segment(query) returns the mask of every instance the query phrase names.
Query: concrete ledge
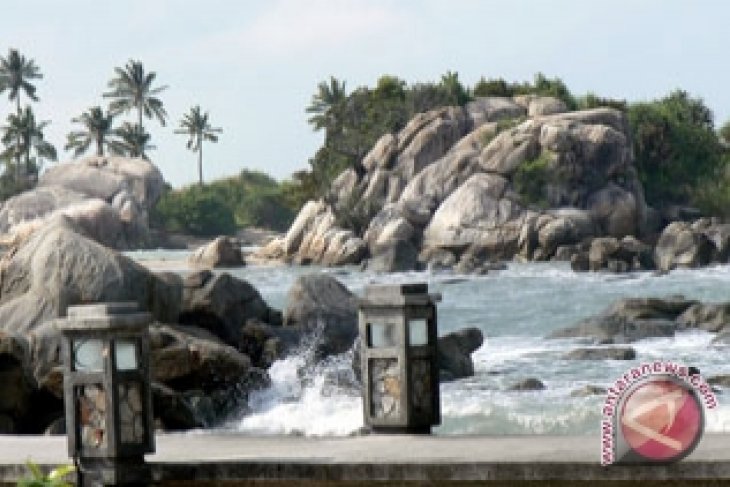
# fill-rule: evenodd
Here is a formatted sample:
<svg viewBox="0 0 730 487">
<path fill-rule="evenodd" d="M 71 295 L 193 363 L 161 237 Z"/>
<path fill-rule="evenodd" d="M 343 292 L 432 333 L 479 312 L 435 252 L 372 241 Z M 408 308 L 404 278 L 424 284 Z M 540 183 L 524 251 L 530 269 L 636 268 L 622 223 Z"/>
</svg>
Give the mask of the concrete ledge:
<svg viewBox="0 0 730 487">
<path fill-rule="evenodd" d="M 599 437 L 553 437 L 543 436 L 481 437 L 477 436 L 459 437 L 384 435 L 341 438 L 255 437 L 224 433 L 196 434 L 158 435 L 158 452 L 148 457 L 153 477 L 160 485 L 350 485 L 459 485 L 473 483 L 492 485 L 576 485 L 589 480 L 593 487 L 604 485 L 730 485 L 730 435 L 707 435 L 693 454 L 683 462 L 667 466 L 600 467 L 599 462 Z M 0 437 L 0 482 L 11 483 L 27 474 L 24 463 L 28 457 L 48 469 L 67 462 L 65 437 Z"/>
</svg>

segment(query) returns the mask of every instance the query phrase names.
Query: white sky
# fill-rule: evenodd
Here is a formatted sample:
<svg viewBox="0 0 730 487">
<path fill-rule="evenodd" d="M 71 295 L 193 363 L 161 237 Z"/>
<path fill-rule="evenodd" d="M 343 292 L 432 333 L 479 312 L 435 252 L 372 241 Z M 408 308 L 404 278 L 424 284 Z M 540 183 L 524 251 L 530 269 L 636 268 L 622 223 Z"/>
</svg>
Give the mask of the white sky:
<svg viewBox="0 0 730 487">
<path fill-rule="evenodd" d="M 304 111 L 318 82 L 332 75 L 347 81 L 348 89 L 375 82 L 381 74 L 394 74 L 410 82 L 437 80 L 446 70 L 458 71 L 463 82 L 471 85 L 482 76 L 529 81 L 535 72 L 561 77 L 576 94 L 592 91 L 600 95 L 638 100 L 660 97 L 678 86 L 705 100 L 715 113 L 718 126 L 730 116 L 730 73 L 726 56 L 730 42 L 730 3 L 723 0 L 614 0 L 607 2 L 584 0 L 267 0 L 126 0 L 120 3 L 101 0 L 3 0 L 0 12 L 0 54 L 12 46 L 36 61 L 45 77 L 38 84 L 39 102 L 35 107 L 40 119 L 53 121 L 46 136 L 61 150 L 73 118 L 91 105 L 104 103 L 101 97 L 115 66 L 122 66 L 131 58 L 142 60 L 148 70 L 157 71 L 159 83 L 171 86 L 162 96 L 171 119 L 164 129 L 152 121 L 145 122 L 158 149 L 150 154 L 168 181 L 176 187 L 196 181 L 196 157 L 185 149 L 186 138 L 172 133 L 182 114 L 196 103 L 210 111 L 212 123 L 225 129 L 219 143 L 204 147 L 206 179 L 239 173 L 242 168 L 261 169 L 280 179 L 305 166 L 322 139 L 308 127 Z M 0 98 L 0 115 L 3 119 L 12 107 Z"/>
</svg>

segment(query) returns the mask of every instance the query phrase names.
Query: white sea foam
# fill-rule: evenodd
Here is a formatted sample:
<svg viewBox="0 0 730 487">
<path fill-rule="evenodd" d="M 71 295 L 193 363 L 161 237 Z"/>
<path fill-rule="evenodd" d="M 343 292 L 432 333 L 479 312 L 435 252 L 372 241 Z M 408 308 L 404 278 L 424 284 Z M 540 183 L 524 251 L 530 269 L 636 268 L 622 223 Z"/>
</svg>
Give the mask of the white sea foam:
<svg viewBox="0 0 730 487">
<path fill-rule="evenodd" d="M 443 299 L 439 306 L 439 329 L 441 334 L 468 326 L 478 327 L 486 335 L 485 344 L 474 354 L 475 376 L 441 385 L 443 425 L 436 430 L 440 434 L 487 433 L 492 434 L 544 433 L 563 434 L 592 433 L 599 427 L 601 395 L 575 399 L 570 392 L 587 385 L 606 387 L 634 364 L 652 359 L 665 359 L 699 367 L 705 377 L 730 373 L 730 364 L 727 360 L 728 347 L 711 347 L 713 334 L 697 330 L 679 332 L 675 337 L 642 340 L 632 344 L 638 355 L 636 361 L 573 361 L 560 358 L 566 351 L 581 345 L 578 340 L 547 340 L 543 338 L 555 329 L 571 325 L 602 310 L 620 297 L 683 295 L 689 298 L 712 302 L 726 301 L 730 274 L 730 265 L 717 266 L 696 270 L 679 270 L 660 276 L 648 272 L 625 276 L 596 273 L 575 273 L 564 263 L 531 263 L 527 264 L 509 264 L 507 269 L 482 276 L 459 276 L 446 272 L 420 272 L 376 274 L 349 268 L 332 270 L 315 267 L 249 267 L 228 271 L 252 283 L 272 306 L 282 309 L 286 304 L 286 293 L 298 276 L 316 271 L 331 274 L 357 294 L 371 283 L 427 282 L 431 290 L 442 293 Z M 272 388 L 251 394 L 251 411 L 231 425 L 232 429 L 254 433 L 273 434 L 348 435 L 362 427 L 362 402 L 359 391 L 346 377 L 350 368 L 348 357 L 341 357 L 301 376 L 300 372 L 307 362 L 306 354 L 278 361 L 271 367 Z M 720 407 L 706 413 L 707 432 L 730 432 L 730 390 L 718 396 Z M 509 385 L 528 377 L 538 378 L 547 385 L 547 390 L 527 393 L 508 392 Z M 140 259 L 180 258 L 180 254 L 159 254 L 151 252 L 136 255 Z"/>
<path fill-rule="evenodd" d="M 344 436 L 357 431 L 362 425 L 362 400 L 359 395 L 354 394 L 351 388 L 343 387 L 333 379 L 346 372 L 347 360 L 334 361 L 326 366 L 312 372 L 309 377 L 302 377 L 300 371 L 305 365 L 306 358 L 300 354 L 275 362 L 270 369 L 272 387 L 252 394 L 250 402 L 252 412 L 240 420 L 234 427 L 240 431 L 261 434 L 300 434 L 310 436 Z"/>
</svg>

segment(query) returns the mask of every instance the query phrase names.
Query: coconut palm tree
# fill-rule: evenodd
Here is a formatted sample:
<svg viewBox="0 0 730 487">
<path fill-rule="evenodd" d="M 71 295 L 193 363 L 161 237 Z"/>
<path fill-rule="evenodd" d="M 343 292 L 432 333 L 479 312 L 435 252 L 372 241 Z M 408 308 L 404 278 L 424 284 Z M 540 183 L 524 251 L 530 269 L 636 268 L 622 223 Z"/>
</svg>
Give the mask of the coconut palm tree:
<svg viewBox="0 0 730 487">
<path fill-rule="evenodd" d="M 146 73 L 140 61 L 130 60 L 123 69 L 118 67 L 115 68 L 116 77 L 109 81 L 108 85 L 111 90 L 102 96 L 111 99 L 109 108 L 113 115 L 128 112 L 132 110 L 137 110 L 138 119 L 137 124 L 143 128 L 143 116 L 149 118 L 156 118 L 164 127 L 167 114 L 162 103 L 156 96 L 167 88 L 167 86 L 152 88 L 156 76 L 155 72 Z"/>
<path fill-rule="evenodd" d="M 25 159 L 26 174 L 31 174 L 31 153 L 35 152 L 37 158 L 56 161 L 57 155 L 55 147 L 44 139 L 43 131 L 50 122 L 44 121 L 38 123 L 31 108 L 27 107 L 16 114 L 9 114 L 7 124 L 3 129 L 2 141 L 7 148 L 0 157 L 15 158 L 16 162 L 16 175 L 20 172 L 21 157 Z"/>
<path fill-rule="evenodd" d="M 148 161 L 146 152 L 157 148 L 150 144 L 150 136 L 141 125 L 126 122 L 112 133 L 119 138 L 110 142 L 109 148 L 111 152 L 118 155 L 133 157 L 140 157 Z"/>
<path fill-rule="evenodd" d="M 319 83 L 317 91 L 313 96 L 309 107 L 306 108 L 306 113 L 312 114 L 308 121 L 313 127 L 316 132 L 322 129 L 329 131 L 334 129 L 338 123 L 338 109 L 347 97 L 345 83 L 344 81 L 340 82 L 336 78 L 331 76 L 329 82 L 323 81 Z"/>
<path fill-rule="evenodd" d="M 114 134 L 113 126 L 113 116 L 108 112 L 105 114 L 100 106 L 94 106 L 85 111 L 78 117 L 72 119 L 72 122 L 80 124 L 85 128 L 82 130 L 74 131 L 68 134 L 65 150 L 74 150 L 74 157 L 78 157 L 89 149 L 92 143 L 96 146 L 96 155 L 103 156 L 105 147 L 110 148 L 113 143 L 111 136 Z"/>
<path fill-rule="evenodd" d="M 190 109 L 189 113 L 184 115 L 180 123 L 180 128 L 174 133 L 188 135 L 187 149 L 198 153 L 199 186 L 203 185 L 202 163 L 203 151 L 203 141 L 218 142 L 218 137 L 216 134 L 222 133 L 222 129 L 213 127 L 209 124 L 209 116 L 208 112 L 202 113 L 199 104 Z"/>
<path fill-rule="evenodd" d="M 32 59 L 28 59 L 22 55 L 15 49 L 9 49 L 8 55 L 4 58 L 0 57 L 0 93 L 9 90 L 9 100 L 15 100 L 17 113 L 21 112 L 20 97 L 21 93 L 25 93 L 32 101 L 38 101 L 36 94 L 36 88 L 30 81 L 34 79 L 40 79 L 43 77 L 38 67 Z"/>
</svg>

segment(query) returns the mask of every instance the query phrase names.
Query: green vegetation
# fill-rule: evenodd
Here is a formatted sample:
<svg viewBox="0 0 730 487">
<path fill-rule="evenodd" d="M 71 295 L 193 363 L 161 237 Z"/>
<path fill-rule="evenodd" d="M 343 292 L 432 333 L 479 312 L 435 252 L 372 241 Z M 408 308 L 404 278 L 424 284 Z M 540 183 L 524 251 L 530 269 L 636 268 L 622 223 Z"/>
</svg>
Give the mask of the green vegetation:
<svg viewBox="0 0 730 487">
<path fill-rule="evenodd" d="M 192 151 L 198 153 L 199 186 L 203 185 L 202 165 L 203 141 L 218 142 L 218 137 L 216 134 L 223 132 L 221 128 L 215 128 L 210 125 L 208 112 L 202 113 L 199 105 L 191 108 L 189 113 L 184 116 L 180 123 L 180 129 L 176 130 L 175 133 L 186 135 L 190 138 L 187 143 L 187 148 Z"/>
<path fill-rule="evenodd" d="M 16 194 L 12 192 L 32 186 L 32 182 L 36 177 L 44 159 L 56 160 L 56 149 L 44 140 L 43 131 L 49 122 L 36 122 L 35 115 L 30 106 L 21 109 L 21 95 L 25 94 L 31 101 L 37 101 L 36 88 L 32 81 L 43 78 L 39 68 L 32 59 L 28 59 L 15 49 L 9 49 L 7 57 L 0 57 L 0 94 L 7 91 L 9 101 L 15 101 L 15 113 L 10 113 L 2 130 L 1 140 L 6 148 L 0 154 L 0 160 L 5 166 L 5 174 L 0 180 L 3 185 L 0 189 L 0 194 Z M 24 174 L 20 163 L 24 158 Z M 34 150 L 36 157 L 30 158 Z"/>
<path fill-rule="evenodd" d="M 569 109 L 576 109 L 577 103 L 575 98 L 563 81 L 558 78 L 550 79 L 541 73 L 537 73 L 532 83 L 528 82 L 516 82 L 508 83 L 503 78 L 489 79 L 481 78 L 475 85 L 472 91 L 473 97 L 485 97 L 489 96 L 510 97 L 520 95 L 532 95 L 551 96 L 559 99 L 563 101 Z"/>
<path fill-rule="evenodd" d="M 208 184 L 196 185 L 181 189 L 168 191 L 161 199 L 152 215 L 153 224 L 168 231 L 185 233 L 202 236 L 211 236 L 234 233 L 236 229 L 248 226 L 257 226 L 280 230 L 286 229 L 294 217 L 294 209 L 287 205 L 285 194 L 286 187 L 278 183 L 269 176 L 259 172 L 243 170 L 239 176 L 218 180 Z"/>
<path fill-rule="evenodd" d="M 156 77 L 156 72 L 146 72 L 142 62 L 130 59 L 124 68 L 115 67 L 115 77 L 107 83 L 111 91 L 104 93 L 103 97 L 111 99 L 109 109 L 113 115 L 136 110 L 138 118 L 137 125 L 143 128 L 143 116 L 147 118 L 156 118 L 164 127 L 167 114 L 160 99 L 156 97 L 168 86 L 152 87 Z"/>
<path fill-rule="evenodd" d="M 309 170 L 295 173 L 289 184 L 295 203 L 326 196 L 334 178 L 345 169 L 353 168 L 360 177 L 365 171 L 361 164 L 362 159 L 383 134 L 400 131 L 416 113 L 452 105 L 462 105 L 470 99 L 468 91 L 459 81 L 457 73 L 447 72 L 438 83 L 415 84 L 409 87 L 405 81 L 394 76 L 386 75 L 381 77 L 374 88 L 360 87 L 348 94 L 345 82 L 332 77 L 320 83 L 306 112 L 310 114 L 309 122 L 313 129 L 324 133 L 324 144 L 309 161 Z"/>
<path fill-rule="evenodd" d="M 17 483 L 17 487 L 72 487 L 73 483 L 66 481 L 67 477 L 77 469 L 72 465 L 66 465 L 60 466 L 54 469 L 47 475 L 42 472 L 38 465 L 28 459 L 26 464 L 30 472 L 30 477 L 22 479 Z"/>
<path fill-rule="evenodd" d="M 701 206 L 708 210 L 706 190 L 714 187 L 719 180 L 727 181 L 726 172 L 728 161 L 728 152 L 721 142 L 714 128 L 712 113 L 700 98 L 693 98 L 685 91 L 676 91 L 659 100 L 631 104 L 627 112 L 631 128 L 639 177 L 644 186 L 648 203 L 655 206 L 670 204 L 685 204 Z"/>
<path fill-rule="evenodd" d="M 93 143 L 96 150 L 96 155 L 103 156 L 105 148 L 113 152 L 114 148 L 112 137 L 113 131 L 112 127 L 113 121 L 113 116 L 108 111 L 106 115 L 100 106 L 94 106 L 83 112 L 81 116 L 72 119 L 73 122 L 83 126 L 83 130 L 75 131 L 68 134 L 68 141 L 64 150 L 73 150 L 74 157 L 78 157 L 87 151 Z"/>
<path fill-rule="evenodd" d="M 550 167 L 551 159 L 547 152 L 542 152 L 536 159 L 522 163 L 515 172 L 513 176 L 513 183 L 515 191 L 519 194 L 526 205 L 545 209 L 548 205 L 547 187 L 554 177 L 553 172 Z"/>
</svg>

